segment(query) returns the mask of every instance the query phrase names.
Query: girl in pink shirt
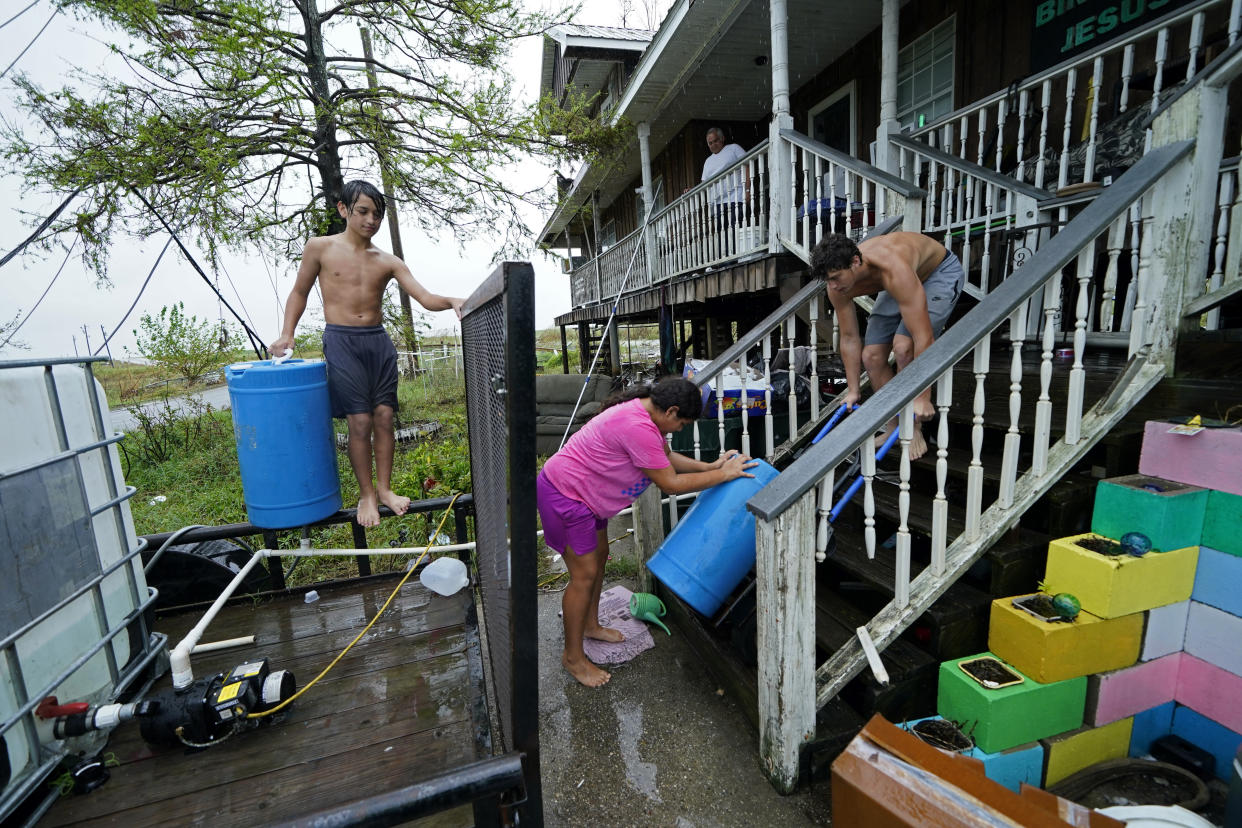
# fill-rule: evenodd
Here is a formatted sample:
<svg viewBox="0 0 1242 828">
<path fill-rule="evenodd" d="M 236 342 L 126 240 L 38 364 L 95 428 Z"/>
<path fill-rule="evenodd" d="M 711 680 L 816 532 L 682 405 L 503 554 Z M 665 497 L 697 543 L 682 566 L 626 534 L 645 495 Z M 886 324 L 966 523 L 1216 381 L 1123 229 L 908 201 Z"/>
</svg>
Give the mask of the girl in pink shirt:
<svg viewBox="0 0 1242 828">
<path fill-rule="evenodd" d="M 608 551 L 607 521 L 632 503 L 653 481 L 666 495 L 695 492 L 748 474 L 750 458 L 728 450 L 714 463 L 706 463 L 669 451 L 665 438 L 699 417 L 703 403 L 699 389 L 686 379 L 669 377 L 653 385 L 633 386 L 605 401 L 603 409 L 546 462 L 537 480 L 537 499 L 546 545 L 562 555 L 571 577 L 562 601 L 565 642 L 562 660 L 566 669 L 583 684 L 594 688 L 607 682 L 611 675 L 587 659 L 582 646 L 583 636 L 609 641 L 623 640 L 619 631 L 599 625 L 598 609 Z"/>
</svg>

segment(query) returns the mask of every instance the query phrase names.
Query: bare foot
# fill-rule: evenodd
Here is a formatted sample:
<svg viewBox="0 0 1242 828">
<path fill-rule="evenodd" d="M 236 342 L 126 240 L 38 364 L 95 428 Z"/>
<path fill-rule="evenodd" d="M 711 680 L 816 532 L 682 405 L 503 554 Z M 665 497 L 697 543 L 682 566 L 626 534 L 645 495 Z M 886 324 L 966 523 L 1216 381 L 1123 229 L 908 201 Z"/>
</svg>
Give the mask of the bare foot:
<svg viewBox="0 0 1242 828">
<path fill-rule="evenodd" d="M 624 635 L 618 630 L 600 625 L 587 629 L 584 634 L 586 638 L 616 643 L 626 640 Z"/>
<path fill-rule="evenodd" d="M 927 452 L 928 448 L 927 444 L 923 435 L 921 425 L 916 423 L 910 443 L 909 450 L 909 455 L 911 460 L 917 460 Z"/>
<path fill-rule="evenodd" d="M 601 669 L 584 657 L 579 660 L 571 660 L 569 656 L 563 653 L 562 658 L 563 665 L 568 672 L 583 685 L 592 688 L 601 686 L 609 681 L 611 674 Z"/>
<path fill-rule="evenodd" d="M 358 503 L 356 513 L 356 519 L 359 525 L 363 527 L 371 527 L 376 526 L 380 523 L 380 519 L 375 494 L 361 497 Z"/>
<path fill-rule="evenodd" d="M 390 490 L 379 490 L 378 495 L 379 501 L 392 510 L 394 514 L 399 516 L 405 514 L 410 504 L 410 498 L 398 495 Z"/>
</svg>

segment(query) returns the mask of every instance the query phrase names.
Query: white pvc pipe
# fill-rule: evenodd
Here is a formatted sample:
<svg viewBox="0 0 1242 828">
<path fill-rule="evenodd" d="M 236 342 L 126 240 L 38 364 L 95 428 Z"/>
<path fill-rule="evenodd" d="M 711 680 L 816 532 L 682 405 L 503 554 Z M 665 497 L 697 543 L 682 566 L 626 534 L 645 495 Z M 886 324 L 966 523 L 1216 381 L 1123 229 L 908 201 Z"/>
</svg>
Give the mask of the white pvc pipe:
<svg viewBox="0 0 1242 828">
<path fill-rule="evenodd" d="M 244 636 L 200 644 L 196 645 L 191 651 L 191 654 L 196 654 L 237 647 L 250 645 L 255 642 L 257 636 L 253 635 Z"/>
<path fill-rule="evenodd" d="M 367 549 L 345 548 L 317 548 L 311 547 L 292 550 L 268 550 L 268 557 L 299 557 L 328 556 L 371 556 L 395 554 L 420 554 L 425 551 L 432 552 L 447 552 L 473 550 L 476 545 L 475 542 L 428 547 L 383 547 Z"/>
<path fill-rule="evenodd" d="M 233 579 L 196 625 L 176 646 L 169 657 L 174 689 L 181 690 L 193 683 L 193 674 L 190 663 L 190 654 L 211 621 L 260 560 L 268 556 L 268 550 L 262 549 L 257 551 L 237 573 Z"/>
</svg>

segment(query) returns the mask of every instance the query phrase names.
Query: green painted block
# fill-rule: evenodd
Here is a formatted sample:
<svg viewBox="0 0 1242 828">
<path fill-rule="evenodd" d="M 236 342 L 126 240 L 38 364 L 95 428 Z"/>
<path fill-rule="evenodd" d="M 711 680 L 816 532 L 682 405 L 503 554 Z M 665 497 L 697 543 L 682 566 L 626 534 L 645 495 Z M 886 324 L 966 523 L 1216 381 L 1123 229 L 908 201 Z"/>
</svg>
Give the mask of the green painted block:
<svg viewBox="0 0 1242 828">
<path fill-rule="evenodd" d="M 981 750 L 993 753 L 1079 728 L 1083 722 L 1087 683 L 1086 676 L 1044 684 L 1035 681 L 1009 666 L 1024 679 L 1020 684 L 994 689 L 986 689 L 960 669 L 959 663 L 991 654 L 985 653 L 943 662 L 940 669 L 937 706 L 939 715 L 959 723 L 972 735 Z"/>
<path fill-rule="evenodd" d="M 1154 547 L 1165 551 L 1200 545 L 1209 490 L 1145 475 L 1137 474 L 1100 481 L 1097 488 L 1091 527 L 1092 532 L 1117 540 L 1128 532 L 1140 532 L 1150 538 Z M 1158 487 L 1160 491 L 1145 489 L 1145 485 Z"/>
<path fill-rule="evenodd" d="M 1242 517 L 1242 496 L 1216 490 L 1209 490 L 1203 528 L 1201 545 L 1233 555 L 1242 557 Z"/>
</svg>

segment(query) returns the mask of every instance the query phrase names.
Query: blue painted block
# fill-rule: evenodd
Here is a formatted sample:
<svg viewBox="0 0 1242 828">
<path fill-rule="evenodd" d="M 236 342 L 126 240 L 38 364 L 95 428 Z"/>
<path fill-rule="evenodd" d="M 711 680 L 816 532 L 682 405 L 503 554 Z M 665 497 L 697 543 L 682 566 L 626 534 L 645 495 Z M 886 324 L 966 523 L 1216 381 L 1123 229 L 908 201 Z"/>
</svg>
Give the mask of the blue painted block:
<svg viewBox="0 0 1242 828">
<path fill-rule="evenodd" d="M 1141 712 L 1134 715 L 1129 753 L 1130 757 L 1142 757 L 1150 754 L 1150 744 L 1157 739 L 1171 733 L 1174 711 L 1177 705 L 1173 700 Z"/>
<path fill-rule="evenodd" d="M 985 775 L 990 779 L 1018 793 L 1023 782 L 1038 787 L 1042 781 L 1044 746 L 1038 742 L 1033 742 L 990 754 L 976 746 L 963 754 L 983 761 Z M 918 719 L 902 724 L 907 731 L 914 725 L 926 719 Z M 936 715 L 928 719 L 940 719 Z"/>
<path fill-rule="evenodd" d="M 1174 713 L 1172 732 L 1210 753 L 1215 757 L 1216 767 L 1216 775 L 1219 779 L 1227 781 L 1232 774 L 1233 761 L 1242 742 L 1242 734 L 1237 733 L 1185 706 L 1178 705 Z"/>
<path fill-rule="evenodd" d="M 1242 617 L 1242 591 L 1237 588 L 1242 582 L 1242 557 L 1224 552 L 1207 546 L 1201 546 L 1192 594 L 1192 600 L 1212 606 L 1236 616 Z"/>
</svg>

